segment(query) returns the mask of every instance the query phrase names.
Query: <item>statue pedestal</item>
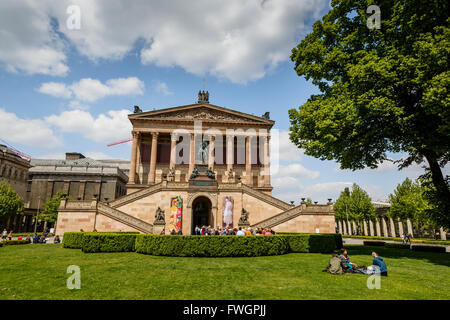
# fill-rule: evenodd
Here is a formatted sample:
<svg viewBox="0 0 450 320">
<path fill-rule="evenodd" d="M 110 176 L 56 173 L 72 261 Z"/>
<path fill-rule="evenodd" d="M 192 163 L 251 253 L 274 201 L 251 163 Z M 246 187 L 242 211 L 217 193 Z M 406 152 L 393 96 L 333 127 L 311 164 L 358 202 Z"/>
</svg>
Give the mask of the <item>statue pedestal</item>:
<svg viewBox="0 0 450 320">
<path fill-rule="evenodd" d="M 248 229 L 246 228 L 250 227 L 250 223 L 248 222 L 238 222 L 238 227 L 241 227 L 243 229 Z"/>
<path fill-rule="evenodd" d="M 161 232 L 165 227 L 165 222 L 161 221 L 162 222 L 158 221 L 153 223 L 153 234 L 160 234 Z"/>
</svg>

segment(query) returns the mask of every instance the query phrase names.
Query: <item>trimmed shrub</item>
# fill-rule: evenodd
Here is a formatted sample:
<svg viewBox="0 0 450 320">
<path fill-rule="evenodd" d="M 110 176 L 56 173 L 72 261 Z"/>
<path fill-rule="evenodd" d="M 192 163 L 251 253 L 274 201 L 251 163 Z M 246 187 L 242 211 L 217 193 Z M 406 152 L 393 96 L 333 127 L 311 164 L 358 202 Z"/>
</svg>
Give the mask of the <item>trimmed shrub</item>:
<svg viewBox="0 0 450 320">
<path fill-rule="evenodd" d="M 81 240 L 81 247 L 82 251 L 86 253 L 103 252 L 131 252 L 135 251 L 135 244 L 137 233 L 135 234 L 125 233 L 121 234 L 115 233 L 116 234 L 93 233 L 85 233 Z"/>
<path fill-rule="evenodd" d="M 441 246 L 435 246 L 417 245 L 412 245 L 411 248 L 411 250 L 415 251 L 432 252 L 446 253 L 446 248 Z"/>
<path fill-rule="evenodd" d="M 81 249 L 82 238 L 84 234 L 84 232 L 65 232 L 63 236 L 63 240 L 62 243 L 64 248 Z"/>
<path fill-rule="evenodd" d="M 385 242 L 383 241 L 363 241 L 364 246 L 385 246 Z"/>
<path fill-rule="evenodd" d="M 286 237 L 282 236 L 188 236 L 176 235 L 172 236 L 164 235 L 165 236 L 145 234 L 147 235 L 138 235 L 136 238 L 135 252 L 160 256 L 201 257 L 209 257 L 254 256 L 279 255 L 288 253 L 289 247 Z"/>
<path fill-rule="evenodd" d="M 15 237 L 31 237 L 35 234 L 32 232 L 28 232 L 30 233 L 13 233 L 12 236 Z M 47 236 L 54 236 L 54 233 L 48 233 Z M 44 233 L 41 232 L 36 235 L 40 236 Z"/>
<path fill-rule="evenodd" d="M 62 244 L 63 242 L 63 247 L 66 248 L 81 249 L 82 247 L 82 240 L 84 235 L 87 234 L 105 234 L 103 235 L 112 234 L 134 234 L 136 235 L 140 233 L 138 232 L 133 232 L 129 231 L 131 232 L 96 232 L 98 233 L 92 232 L 68 232 L 64 233 Z"/>
<path fill-rule="evenodd" d="M 1 242 L 6 246 L 7 245 L 20 245 L 27 244 L 31 243 L 26 240 L 9 240 Z"/>
<path fill-rule="evenodd" d="M 291 234 L 287 234 L 277 235 L 280 237 L 285 237 L 289 245 L 289 252 L 302 253 L 328 253 L 333 251 L 338 248 L 336 242 L 336 238 L 334 234 L 309 234 L 293 233 Z"/>
<path fill-rule="evenodd" d="M 409 244 L 397 243 L 387 243 L 386 241 L 385 246 L 387 248 L 391 248 L 406 249 L 410 249 L 410 245 Z"/>
<path fill-rule="evenodd" d="M 296 239 L 297 243 L 294 243 L 294 239 L 290 239 L 289 242 L 291 247 L 290 252 L 307 252 L 328 253 L 334 251 L 332 250 L 341 249 L 343 246 L 342 234 L 316 234 L 298 233 L 280 232 L 275 235 L 280 236 L 295 236 L 300 238 Z M 330 240 L 333 238 L 333 241 Z"/>
<path fill-rule="evenodd" d="M 374 236 L 370 236 L 350 235 L 342 235 L 343 238 L 354 238 L 358 239 L 379 240 L 386 240 L 401 241 L 403 240 L 399 237 L 390 237 Z M 434 244 L 450 245 L 450 240 L 439 240 L 423 238 L 413 238 L 412 237 L 411 242 L 415 243 Z"/>
<path fill-rule="evenodd" d="M 3 242 L 0 242 L 0 249 L 3 245 Z"/>
</svg>

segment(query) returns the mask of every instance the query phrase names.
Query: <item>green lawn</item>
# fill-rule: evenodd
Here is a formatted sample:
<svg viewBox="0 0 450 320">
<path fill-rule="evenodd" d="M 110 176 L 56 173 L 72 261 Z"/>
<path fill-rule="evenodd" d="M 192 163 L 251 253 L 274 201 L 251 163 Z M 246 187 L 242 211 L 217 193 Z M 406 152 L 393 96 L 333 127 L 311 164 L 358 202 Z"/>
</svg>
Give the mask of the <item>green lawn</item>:
<svg viewBox="0 0 450 320">
<path fill-rule="evenodd" d="M 87 254 L 75 249 L 64 249 L 60 245 L 47 244 L 43 245 L 21 245 L 0 247 L 0 298 L 5 299 L 450 299 L 450 254 L 413 252 L 403 249 L 375 248 L 387 262 L 390 276 L 381 280 L 381 290 L 371 290 L 366 287 L 367 276 L 358 274 L 332 275 L 320 271 L 327 265 L 329 254 L 291 254 L 280 256 L 248 258 L 180 258 L 151 256 L 133 253 L 97 253 Z M 371 265 L 370 247 L 348 246 L 352 262 L 362 265 Z M 65 272 L 69 265 L 78 265 L 81 269 L 81 290 L 70 290 L 66 288 L 66 279 L 70 276 Z"/>
</svg>

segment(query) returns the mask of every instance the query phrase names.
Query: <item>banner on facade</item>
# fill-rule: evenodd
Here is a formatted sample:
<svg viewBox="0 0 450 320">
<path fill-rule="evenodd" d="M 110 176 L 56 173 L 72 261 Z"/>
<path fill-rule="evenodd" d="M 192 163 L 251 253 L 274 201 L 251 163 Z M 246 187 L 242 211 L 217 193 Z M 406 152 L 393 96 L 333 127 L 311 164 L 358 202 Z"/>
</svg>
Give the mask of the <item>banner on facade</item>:
<svg viewBox="0 0 450 320">
<path fill-rule="evenodd" d="M 175 232 L 178 232 L 182 227 L 182 215 L 183 201 L 181 196 L 174 196 L 176 197 L 171 197 L 170 210 L 170 218 L 169 229 L 171 230 L 175 230 Z"/>
</svg>

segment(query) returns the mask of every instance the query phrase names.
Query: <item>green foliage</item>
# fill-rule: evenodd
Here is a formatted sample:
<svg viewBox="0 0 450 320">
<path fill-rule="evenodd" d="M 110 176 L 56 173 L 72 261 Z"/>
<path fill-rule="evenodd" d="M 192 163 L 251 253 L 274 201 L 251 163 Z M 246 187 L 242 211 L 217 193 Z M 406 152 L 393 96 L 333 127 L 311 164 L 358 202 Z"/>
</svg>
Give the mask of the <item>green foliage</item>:
<svg viewBox="0 0 450 320">
<path fill-rule="evenodd" d="M 394 191 L 394 193 L 389 195 L 389 200 L 391 204 L 391 207 L 389 211 L 389 215 L 391 218 L 403 220 L 410 219 L 422 235 L 424 228 L 436 227 L 436 225 L 429 214 L 430 210 L 433 210 L 433 206 L 425 199 L 423 194 L 424 190 L 418 182 L 414 182 L 407 178 L 406 178 L 403 183 L 398 185 Z"/>
<path fill-rule="evenodd" d="M 12 189 L 10 185 L 3 181 L 0 181 L 0 220 L 5 220 L 14 215 L 23 211 L 24 207 L 24 200 Z"/>
<path fill-rule="evenodd" d="M 2 241 L 3 245 L 7 246 L 8 245 L 20 245 L 27 244 L 31 243 L 26 240 L 8 240 L 6 241 Z"/>
<path fill-rule="evenodd" d="M 137 236 L 136 241 L 136 251 L 139 253 L 168 256 L 188 256 L 211 257 L 242 256 L 254 256 L 277 255 L 284 254 L 290 252 L 305 252 L 326 253 L 331 252 L 337 248 L 336 242 L 342 244 L 342 239 L 340 235 L 330 234 L 305 234 L 294 233 L 290 234 L 283 234 L 272 236 L 210 236 L 206 237 L 202 236 L 175 236 L 141 235 Z"/>
<path fill-rule="evenodd" d="M 81 249 L 82 247 L 82 242 L 84 235 L 88 234 L 89 235 L 97 234 L 101 235 L 122 234 L 139 234 L 139 232 L 100 232 L 96 233 L 92 232 L 65 232 L 63 236 L 63 238 L 62 243 L 64 248 Z"/>
<path fill-rule="evenodd" d="M 390 243 L 386 242 L 385 245 L 386 248 L 390 248 L 405 249 L 410 249 L 410 245 L 409 244 L 397 243 Z"/>
<path fill-rule="evenodd" d="M 351 193 L 347 187 L 341 193 L 339 197 L 336 201 L 334 205 L 335 217 L 340 220 L 347 220 L 347 212 L 348 214 L 348 219 L 353 221 L 374 220 L 376 216 L 375 215 L 375 210 L 372 204 L 371 199 L 365 190 L 364 190 L 356 184 L 353 184 Z"/>
<path fill-rule="evenodd" d="M 450 53 L 449 2 L 440 0 L 409 0 L 377 1 L 382 16 L 381 29 L 369 29 L 366 24 L 369 15 L 366 11 L 369 5 L 374 4 L 373 0 L 349 1 L 335 1 L 331 2 L 331 9 L 321 20 L 314 23 L 312 32 L 292 50 L 291 60 L 295 63 L 296 72 L 319 87 L 320 93 L 312 96 L 301 107 L 289 111 L 291 126 L 290 140 L 307 154 L 323 160 L 335 160 L 340 163 L 342 169 L 352 169 L 375 168 L 385 161 L 391 153 L 404 153 L 407 157 L 398 161 L 399 169 L 427 160 L 440 209 L 437 214 L 448 217 L 446 227 L 450 226 L 450 190 L 441 171 L 450 159 L 450 100 L 448 92 L 450 81 Z"/>
<path fill-rule="evenodd" d="M 103 252 L 131 252 L 135 251 L 135 242 L 137 234 L 122 234 L 88 233 L 84 233 L 81 240 L 81 247 L 82 251 L 86 253 Z"/>
<path fill-rule="evenodd" d="M 40 219 L 52 223 L 57 221 L 58 211 L 58 207 L 59 209 L 61 199 L 65 197 L 64 191 L 60 190 L 59 190 L 56 195 L 46 201 L 44 205 L 44 208 L 40 216 Z"/>
<path fill-rule="evenodd" d="M 385 242 L 383 241 L 373 241 L 365 240 L 367 241 L 363 241 L 364 246 L 385 246 Z"/>
<path fill-rule="evenodd" d="M 225 257 L 278 255 L 287 253 L 289 249 L 286 239 L 282 236 L 189 236 L 182 236 L 138 235 L 136 239 L 136 252 L 160 256 L 197 257 Z"/>
<path fill-rule="evenodd" d="M 415 251 L 432 252 L 446 253 L 446 248 L 441 246 L 434 246 L 416 245 L 412 245 L 411 248 L 411 250 Z"/>
</svg>

